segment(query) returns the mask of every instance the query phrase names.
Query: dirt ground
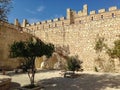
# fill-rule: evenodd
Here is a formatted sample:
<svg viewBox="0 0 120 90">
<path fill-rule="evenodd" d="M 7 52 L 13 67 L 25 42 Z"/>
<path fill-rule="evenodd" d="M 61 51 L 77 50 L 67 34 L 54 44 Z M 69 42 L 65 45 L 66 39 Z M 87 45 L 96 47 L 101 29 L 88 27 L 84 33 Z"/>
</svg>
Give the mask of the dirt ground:
<svg viewBox="0 0 120 90">
<path fill-rule="evenodd" d="M 89 72 L 77 72 L 77 76 L 73 78 L 65 78 L 60 75 L 60 71 L 52 70 L 46 70 L 42 71 L 38 71 L 35 76 L 35 80 L 37 84 L 38 83 L 42 88 L 41 90 L 120 90 L 120 74 L 118 73 L 105 73 Z M 30 82 L 28 77 L 27 74 L 8 74 L 12 79 L 11 90 L 18 90 L 16 89 L 15 88 L 29 84 Z"/>
</svg>

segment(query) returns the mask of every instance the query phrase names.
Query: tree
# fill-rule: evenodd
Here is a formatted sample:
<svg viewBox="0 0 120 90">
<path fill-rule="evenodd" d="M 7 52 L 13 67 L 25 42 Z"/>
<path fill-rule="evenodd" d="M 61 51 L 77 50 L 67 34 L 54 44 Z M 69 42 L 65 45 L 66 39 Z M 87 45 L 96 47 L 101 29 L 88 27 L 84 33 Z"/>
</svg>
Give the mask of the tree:
<svg viewBox="0 0 120 90">
<path fill-rule="evenodd" d="M 31 83 L 31 86 L 34 86 L 35 69 L 35 59 L 36 57 L 40 57 L 44 55 L 47 55 L 45 56 L 50 57 L 54 51 L 54 45 L 50 44 L 47 44 L 38 39 L 34 38 L 31 38 L 31 39 L 27 41 L 23 41 L 15 42 L 11 45 L 10 46 L 10 55 L 12 58 L 21 57 L 19 58 L 24 58 L 24 59 L 26 63 L 30 62 L 31 71 L 27 71 L 28 73 L 29 78 Z"/>
<path fill-rule="evenodd" d="M 79 69 L 83 70 L 81 69 L 82 67 L 81 68 L 82 61 L 79 60 L 77 56 L 70 56 L 72 57 L 68 57 L 67 64 L 67 69 L 74 72 L 74 71 L 78 71 Z"/>
<path fill-rule="evenodd" d="M 96 42 L 95 48 L 93 48 L 97 51 L 95 52 L 99 54 L 97 59 L 95 59 L 95 61 L 98 66 L 102 71 L 103 68 L 103 71 L 108 72 L 114 72 L 115 68 L 113 58 L 118 58 L 120 62 L 120 39 L 115 41 L 114 43 L 114 47 L 113 48 L 109 48 L 104 42 L 104 38 L 100 38 L 100 36 Z M 103 60 L 105 59 L 100 57 L 100 53 L 102 53 L 102 50 L 106 51 L 106 52 L 110 57 L 108 60 L 106 59 L 107 60 Z M 98 71 L 96 66 L 95 65 L 95 70 Z"/>
<path fill-rule="evenodd" d="M 96 52 L 98 55 L 96 59 L 95 60 L 95 64 L 98 64 L 96 65 L 95 65 L 94 69 L 96 69 L 94 70 L 98 72 L 98 70 L 97 66 L 100 68 L 104 69 L 104 61 L 103 63 L 104 60 L 100 57 L 102 56 L 100 56 L 104 48 L 105 48 L 106 50 L 107 46 L 104 42 L 106 40 L 102 37 L 101 37 L 98 35 L 96 40 L 94 48 Z"/>
<path fill-rule="evenodd" d="M 112 58 L 118 58 L 120 62 L 120 38 L 118 41 L 117 39 L 114 43 L 114 46 L 111 50 L 110 47 L 107 51 L 108 55 Z"/>
<path fill-rule="evenodd" d="M 8 21 L 8 17 L 7 16 L 10 11 L 10 10 L 12 6 L 11 5 L 12 1 L 10 0 L 0 0 L 0 20 L 4 21 Z"/>
<path fill-rule="evenodd" d="M 97 51 L 95 52 L 98 53 L 102 52 L 103 48 L 107 46 L 106 45 L 104 42 L 104 38 L 102 37 L 98 37 L 96 41 L 95 47 L 93 48 Z"/>
</svg>

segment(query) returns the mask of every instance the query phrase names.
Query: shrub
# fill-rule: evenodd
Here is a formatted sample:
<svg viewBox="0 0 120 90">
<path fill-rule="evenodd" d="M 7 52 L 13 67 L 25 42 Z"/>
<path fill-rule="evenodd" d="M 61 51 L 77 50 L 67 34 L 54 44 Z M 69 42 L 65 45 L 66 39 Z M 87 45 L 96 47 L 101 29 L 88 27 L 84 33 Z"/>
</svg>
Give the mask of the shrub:
<svg viewBox="0 0 120 90">
<path fill-rule="evenodd" d="M 67 70 L 72 71 L 77 71 L 81 69 L 82 71 L 81 67 L 82 61 L 78 60 L 78 58 L 74 56 L 72 56 L 68 58 L 67 63 Z"/>
</svg>

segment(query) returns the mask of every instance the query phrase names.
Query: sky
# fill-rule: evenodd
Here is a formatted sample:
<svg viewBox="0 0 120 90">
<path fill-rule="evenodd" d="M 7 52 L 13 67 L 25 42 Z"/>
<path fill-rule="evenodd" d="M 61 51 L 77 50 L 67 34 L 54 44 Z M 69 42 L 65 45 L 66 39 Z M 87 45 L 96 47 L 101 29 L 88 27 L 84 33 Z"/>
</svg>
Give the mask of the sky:
<svg viewBox="0 0 120 90">
<path fill-rule="evenodd" d="M 66 9 L 69 8 L 78 12 L 78 11 L 82 10 L 84 4 L 87 4 L 88 6 L 88 12 L 92 10 L 96 10 L 96 11 L 100 9 L 105 8 L 107 11 L 109 7 L 114 6 L 118 6 L 116 7 L 120 8 L 120 0 L 11 0 L 13 1 L 12 4 L 13 7 L 10 12 L 8 16 L 8 18 L 9 22 L 14 23 L 14 21 L 16 18 L 21 22 L 24 20 L 22 19 L 27 19 L 29 22 L 30 23 L 41 21 L 54 19 L 55 18 L 66 17 Z"/>
</svg>

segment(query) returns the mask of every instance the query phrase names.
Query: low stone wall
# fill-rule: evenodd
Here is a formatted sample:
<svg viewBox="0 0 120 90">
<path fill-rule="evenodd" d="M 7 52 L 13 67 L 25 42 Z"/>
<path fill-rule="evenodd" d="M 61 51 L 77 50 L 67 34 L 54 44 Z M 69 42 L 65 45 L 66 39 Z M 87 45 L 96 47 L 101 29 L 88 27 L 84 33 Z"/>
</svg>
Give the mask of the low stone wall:
<svg viewBox="0 0 120 90">
<path fill-rule="evenodd" d="M 7 76 L 1 75 L 0 76 L 0 90 L 10 90 L 11 78 Z"/>
</svg>

